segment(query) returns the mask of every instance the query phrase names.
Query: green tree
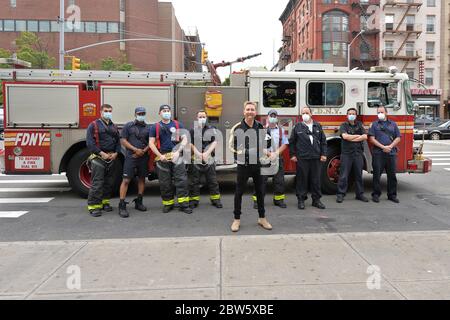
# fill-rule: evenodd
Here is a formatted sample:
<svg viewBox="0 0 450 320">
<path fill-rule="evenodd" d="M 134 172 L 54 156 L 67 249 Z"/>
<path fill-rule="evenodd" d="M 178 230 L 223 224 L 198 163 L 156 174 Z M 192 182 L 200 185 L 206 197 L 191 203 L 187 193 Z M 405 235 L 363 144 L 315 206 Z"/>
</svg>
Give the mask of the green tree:
<svg viewBox="0 0 450 320">
<path fill-rule="evenodd" d="M 22 32 L 20 36 L 16 39 L 17 53 L 17 58 L 32 63 L 32 68 L 39 69 L 49 69 L 54 68 L 56 63 L 56 59 L 49 56 L 48 51 L 48 45 L 44 43 L 35 33 L 29 32 Z"/>
<path fill-rule="evenodd" d="M 112 71 L 133 71 L 135 67 L 131 64 L 127 62 L 127 58 L 126 55 L 122 55 L 119 59 L 120 60 L 115 60 L 114 58 L 110 57 L 104 58 L 106 59 L 101 60 L 101 70 Z"/>
<path fill-rule="evenodd" d="M 230 86 L 230 77 L 228 77 L 223 81 L 222 86 Z"/>
<path fill-rule="evenodd" d="M 7 58 L 11 57 L 11 53 L 8 51 L 4 49 L 0 48 L 0 58 Z M 2 89 L 3 91 L 2 81 L 0 81 L 0 104 L 3 104 L 3 94 Z M 8 65 L 4 65 L 0 64 L 0 68 L 6 68 L 10 67 Z"/>
</svg>

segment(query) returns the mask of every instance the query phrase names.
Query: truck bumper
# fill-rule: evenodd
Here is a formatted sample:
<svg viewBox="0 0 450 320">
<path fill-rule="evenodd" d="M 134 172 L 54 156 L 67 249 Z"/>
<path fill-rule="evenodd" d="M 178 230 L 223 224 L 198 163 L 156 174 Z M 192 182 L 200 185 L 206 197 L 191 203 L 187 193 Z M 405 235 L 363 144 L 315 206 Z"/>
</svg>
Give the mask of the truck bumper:
<svg viewBox="0 0 450 320">
<path fill-rule="evenodd" d="M 408 173 L 426 173 L 431 172 L 432 166 L 432 159 L 428 158 L 424 158 L 422 159 L 416 159 L 410 160 L 408 161 L 407 170 Z"/>
</svg>

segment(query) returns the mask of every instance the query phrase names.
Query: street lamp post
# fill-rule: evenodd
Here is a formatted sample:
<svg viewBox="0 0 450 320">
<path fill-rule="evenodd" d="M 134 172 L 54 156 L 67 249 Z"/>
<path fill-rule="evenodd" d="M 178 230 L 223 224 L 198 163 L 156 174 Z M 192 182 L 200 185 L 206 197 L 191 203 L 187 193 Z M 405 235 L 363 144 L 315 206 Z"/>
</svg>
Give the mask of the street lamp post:
<svg viewBox="0 0 450 320">
<path fill-rule="evenodd" d="M 64 5 L 65 7 L 65 2 L 64 0 L 60 0 L 60 9 L 59 24 L 60 32 L 59 39 L 60 37 L 59 57 L 59 70 L 64 70 L 65 68 L 64 62 L 65 50 L 65 38 L 64 40 L 65 34 L 64 36 L 65 28 L 65 10 Z"/>
<path fill-rule="evenodd" d="M 357 35 L 350 43 L 347 48 L 348 64 L 348 68 L 350 71 L 351 63 L 350 50 L 351 46 L 356 39 L 362 34 L 366 31 L 365 30 L 361 30 Z"/>
</svg>

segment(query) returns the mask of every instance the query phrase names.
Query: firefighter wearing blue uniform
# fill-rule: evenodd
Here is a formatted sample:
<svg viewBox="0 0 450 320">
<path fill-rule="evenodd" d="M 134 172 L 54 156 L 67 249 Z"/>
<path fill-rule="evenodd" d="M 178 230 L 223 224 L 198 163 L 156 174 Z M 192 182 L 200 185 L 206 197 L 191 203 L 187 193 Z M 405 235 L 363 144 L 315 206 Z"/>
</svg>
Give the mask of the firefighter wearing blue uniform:
<svg viewBox="0 0 450 320">
<path fill-rule="evenodd" d="M 136 176 L 138 177 L 138 197 L 132 201 L 135 203 L 135 209 L 139 211 L 147 211 L 147 208 L 143 204 L 143 195 L 145 188 L 145 179 L 148 175 L 149 149 L 149 131 L 150 127 L 145 123 L 146 113 L 146 109 L 143 107 L 137 107 L 135 110 L 135 120 L 127 123 L 123 128 L 121 132 L 121 144 L 125 147 L 126 151 L 123 172 L 123 178 L 120 190 L 119 215 L 123 218 L 128 218 L 129 214 L 126 208 L 127 203 L 125 200 L 130 181 Z"/>
<path fill-rule="evenodd" d="M 174 207 L 175 203 L 174 197 L 176 193 L 179 209 L 187 214 L 191 214 L 192 210 L 189 206 L 188 183 L 185 163 L 181 159 L 183 150 L 189 142 L 186 134 L 180 134 L 180 129 L 184 129 L 183 125 L 175 120 L 171 120 L 172 116 L 171 107 L 167 105 L 162 105 L 159 110 L 161 121 L 152 126 L 150 130 L 150 138 L 149 145 L 152 151 L 155 155 L 156 169 L 159 181 L 164 213 L 171 211 Z"/>
<path fill-rule="evenodd" d="M 117 127 L 112 121 L 112 105 L 104 104 L 101 108 L 101 118 L 96 120 L 89 125 L 87 130 L 86 143 L 91 155 L 88 160 L 91 171 L 91 186 L 88 197 L 88 209 L 92 217 L 98 217 L 102 215 L 102 210 L 109 212 L 113 210 L 110 204 L 110 199 L 113 187 L 114 179 L 114 170 L 118 155 L 121 151 L 120 137 Z"/>
</svg>

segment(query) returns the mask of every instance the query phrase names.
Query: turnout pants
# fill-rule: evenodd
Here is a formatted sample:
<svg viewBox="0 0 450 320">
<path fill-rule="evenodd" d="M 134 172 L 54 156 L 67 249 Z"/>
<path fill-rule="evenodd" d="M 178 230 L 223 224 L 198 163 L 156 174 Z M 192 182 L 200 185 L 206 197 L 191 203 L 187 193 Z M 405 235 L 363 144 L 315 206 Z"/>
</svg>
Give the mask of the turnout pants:
<svg viewBox="0 0 450 320">
<path fill-rule="evenodd" d="M 396 176 L 397 164 L 397 156 L 384 153 L 374 153 L 372 162 L 373 168 L 373 191 L 372 196 L 381 196 L 381 190 L 380 179 L 383 171 L 386 171 L 387 177 L 387 194 L 389 198 L 397 196 L 397 180 Z"/>
<path fill-rule="evenodd" d="M 184 163 L 176 164 L 169 162 L 164 162 L 158 161 L 156 166 L 157 170 L 156 171 L 158 176 L 160 187 L 162 202 L 164 206 L 173 206 L 175 202 L 174 196 L 176 195 L 178 204 L 183 208 L 189 206 L 188 187 L 188 182 L 187 178 L 186 167 Z"/>
<path fill-rule="evenodd" d="M 235 194 L 234 199 L 234 213 L 235 219 L 240 219 L 241 214 L 242 198 L 248 183 L 248 179 L 252 177 L 255 187 L 257 199 L 259 217 L 264 219 L 265 215 L 264 201 L 263 186 L 263 178 L 261 175 L 261 169 L 260 165 L 237 165 L 237 181 Z"/>
<path fill-rule="evenodd" d="M 99 157 L 89 160 L 91 171 L 91 183 L 92 185 L 89 191 L 88 200 L 88 210 L 102 209 L 104 204 L 108 204 L 113 190 L 114 177 L 115 171 L 115 164 L 117 160 L 109 163 L 106 162 Z"/>
<path fill-rule="evenodd" d="M 321 169 L 322 165 L 319 159 L 298 159 L 296 173 L 296 194 L 299 201 L 303 201 L 307 199 L 308 187 L 309 186 L 313 201 L 319 200 L 322 196 L 321 191 Z"/>
<path fill-rule="evenodd" d="M 341 160 L 339 181 L 338 184 L 338 190 L 337 194 L 345 195 L 348 189 L 348 182 L 350 174 L 353 174 L 355 181 L 355 193 L 358 198 L 363 195 L 364 191 L 362 175 L 362 172 L 364 164 L 363 154 L 358 152 L 353 154 L 341 154 L 340 160 Z"/>
<path fill-rule="evenodd" d="M 285 200 L 285 186 L 284 173 L 285 175 L 284 168 L 284 162 L 282 157 L 280 157 L 279 160 L 279 166 L 278 170 L 276 174 L 272 176 L 273 186 L 274 191 L 273 200 L 277 201 L 281 200 Z M 268 179 L 270 177 L 267 175 L 262 175 L 263 181 L 263 196 L 265 197 Z M 257 198 L 256 191 L 253 195 L 253 200 L 257 202 Z"/>
<path fill-rule="evenodd" d="M 205 175 L 206 182 L 210 195 L 210 200 L 219 200 L 220 198 L 219 184 L 218 183 L 216 173 L 216 168 L 215 164 L 209 165 L 192 164 L 188 166 L 189 188 L 189 201 L 200 201 L 200 180 L 202 175 Z"/>
</svg>

